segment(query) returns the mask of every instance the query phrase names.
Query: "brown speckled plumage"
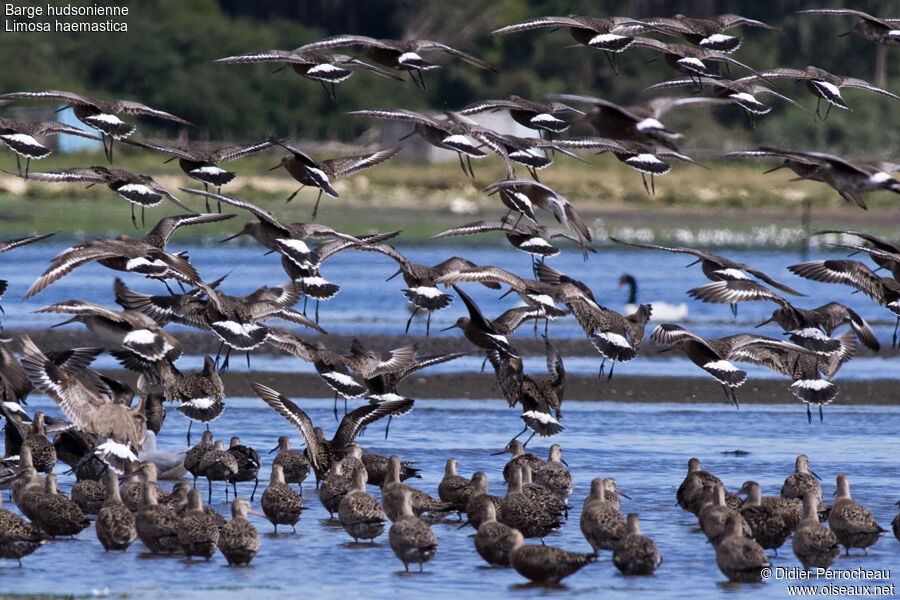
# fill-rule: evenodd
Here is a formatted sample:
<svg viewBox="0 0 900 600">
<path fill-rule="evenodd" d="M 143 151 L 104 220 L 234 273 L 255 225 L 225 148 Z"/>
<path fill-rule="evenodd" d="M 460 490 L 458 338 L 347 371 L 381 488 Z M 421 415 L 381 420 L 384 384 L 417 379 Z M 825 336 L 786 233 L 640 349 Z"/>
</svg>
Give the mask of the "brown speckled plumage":
<svg viewBox="0 0 900 600">
<path fill-rule="evenodd" d="M 295 532 L 295 525 L 301 516 L 302 506 L 302 497 L 284 482 L 283 471 L 281 465 L 273 465 L 271 478 L 268 486 L 261 497 L 261 505 L 266 516 L 273 524 L 277 533 L 277 524 L 286 524 L 291 526 Z"/>
<path fill-rule="evenodd" d="M 834 533 L 819 522 L 817 510 L 818 506 L 818 501 L 814 490 L 809 490 L 803 500 L 803 515 L 794 532 L 792 540 L 792 548 L 795 554 L 805 569 L 815 568 L 827 569 L 840 556 L 840 546 Z"/>
<path fill-rule="evenodd" d="M 338 513 L 341 524 L 354 541 L 361 539 L 373 540 L 384 531 L 387 521 L 387 517 L 383 509 L 376 499 L 366 492 L 365 487 L 367 475 L 365 471 L 354 471 L 352 486 L 339 505 Z"/>
<path fill-rule="evenodd" d="M 837 475 L 837 491 L 832 509 L 828 520 L 829 526 L 845 549 L 848 555 L 851 547 L 862 548 L 867 554 L 867 548 L 875 543 L 884 531 L 877 523 L 869 510 L 858 503 L 850 497 L 849 482 L 846 473 Z"/>
<path fill-rule="evenodd" d="M 613 563 L 624 575 L 651 575 L 662 562 L 662 558 L 655 543 L 648 537 L 641 535 L 638 514 L 632 513 L 627 516 L 626 534 L 615 548 L 613 554 Z"/>
<path fill-rule="evenodd" d="M 411 489 L 406 488 L 399 491 L 400 503 L 400 510 L 389 531 L 389 543 L 396 556 L 403 562 L 406 572 L 410 563 L 418 563 L 420 572 L 422 571 L 423 564 L 431 559 L 437 551 L 437 538 L 425 522 L 413 514 Z"/>
<path fill-rule="evenodd" d="M 592 480 L 590 495 L 584 501 L 580 522 L 581 530 L 585 538 L 595 551 L 601 549 L 612 550 L 624 536 L 626 531 L 626 524 L 625 519 L 619 511 L 618 505 L 611 502 L 608 497 L 608 491 L 615 497 L 615 484 L 612 478 L 601 479 L 597 478 Z"/>
<path fill-rule="evenodd" d="M 126 550 L 137 536 L 135 525 L 135 517 L 122 501 L 119 492 L 119 484 L 117 475 L 112 471 L 108 471 L 106 478 L 106 497 L 103 505 L 98 514 L 95 526 L 96 534 L 105 550 Z"/>
<path fill-rule="evenodd" d="M 245 565 L 250 563 L 255 556 L 261 545 L 258 533 L 246 516 L 251 507 L 245 499 L 239 498 L 232 502 L 232 519 L 221 529 L 218 546 L 220 551 L 226 558 L 229 565 Z"/>
</svg>

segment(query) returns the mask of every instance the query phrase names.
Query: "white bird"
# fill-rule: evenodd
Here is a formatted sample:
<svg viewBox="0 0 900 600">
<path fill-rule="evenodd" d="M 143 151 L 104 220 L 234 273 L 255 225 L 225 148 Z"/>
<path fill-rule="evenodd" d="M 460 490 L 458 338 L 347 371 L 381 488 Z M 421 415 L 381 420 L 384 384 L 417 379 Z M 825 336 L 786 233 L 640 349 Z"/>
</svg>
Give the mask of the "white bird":
<svg viewBox="0 0 900 600">
<path fill-rule="evenodd" d="M 142 448 L 138 455 L 138 459 L 142 462 L 151 462 L 156 465 L 158 473 L 158 478 L 164 480 L 176 480 L 181 478 L 187 471 L 183 464 L 186 453 L 185 451 L 162 451 L 157 449 L 156 444 L 156 436 L 153 431 L 147 430 Z"/>
<path fill-rule="evenodd" d="M 663 301 L 655 301 L 649 303 L 652 309 L 649 321 L 654 322 L 677 322 L 687 320 L 688 308 L 687 304 L 683 302 L 677 305 L 668 303 Z M 632 314 L 638 309 L 637 296 L 637 286 L 635 278 L 629 274 L 623 274 L 619 280 L 619 287 L 625 285 L 629 285 L 629 296 L 626 304 L 623 310 L 623 314 Z"/>
</svg>

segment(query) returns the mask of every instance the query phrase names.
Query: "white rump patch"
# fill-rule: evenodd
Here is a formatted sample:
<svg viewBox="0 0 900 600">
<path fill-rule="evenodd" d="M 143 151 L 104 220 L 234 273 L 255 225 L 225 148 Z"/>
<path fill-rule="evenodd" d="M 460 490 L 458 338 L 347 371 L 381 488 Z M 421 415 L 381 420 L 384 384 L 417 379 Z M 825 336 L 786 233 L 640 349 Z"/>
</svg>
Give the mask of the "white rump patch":
<svg viewBox="0 0 900 600">
<path fill-rule="evenodd" d="M 588 45 L 606 45 L 612 42 L 620 40 L 625 39 L 625 36 L 621 36 L 609 33 L 602 33 L 604 34 L 599 34 L 593 37 L 588 41 Z"/>
<path fill-rule="evenodd" d="M 218 321 L 213 324 L 237 335 L 248 335 L 259 328 L 259 326 L 251 324 L 241 324 L 235 321 Z"/>
<path fill-rule="evenodd" d="M 307 244 L 301 240 L 297 239 L 287 238 L 281 238 L 276 240 L 279 244 L 297 252 L 305 254 L 311 252 Z"/>
<path fill-rule="evenodd" d="M 205 166 L 194 169 L 189 172 L 192 174 L 222 175 L 229 173 L 227 171 L 219 167 L 212 165 L 214 166 Z"/>
<path fill-rule="evenodd" d="M 456 147 L 477 149 L 477 145 L 469 138 L 461 134 L 453 134 L 442 139 L 442 143 Z"/>
<path fill-rule="evenodd" d="M 155 196 L 159 194 L 147 186 L 142 184 L 127 184 L 120 187 L 116 190 L 119 194 L 123 192 L 151 196 Z"/>
<path fill-rule="evenodd" d="M 506 336 L 500 334 L 496 334 L 486 333 L 487 336 L 492 339 L 501 343 L 501 345 L 509 346 L 508 340 Z"/>
<path fill-rule="evenodd" d="M 161 268 L 166 269 L 169 267 L 163 262 L 158 260 L 150 261 L 143 257 L 137 257 L 127 261 L 126 266 L 126 270 L 136 270 L 143 267 L 151 267 L 157 269 Z"/>
<path fill-rule="evenodd" d="M 132 462 L 138 462 L 137 456 L 130 450 L 128 446 L 112 440 L 108 440 L 98 445 L 95 454 L 111 454 L 122 459 Z"/>
<path fill-rule="evenodd" d="M 829 92 L 833 95 L 837 97 L 841 97 L 840 88 L 831 83 L 826 81 L 818 80 L 813 81 L 820 87 Z"/>
<path fill-rule="evenodd" d="M 320 64 L 313 67 L 308 70 L 306 74 L 324 74 L 339 73 L 346 72 L 347 70 L 336 66 L 331 64 Z"/>
<path fill-rule="evenodd" d="M 728 42 L 734 39 L 734 37 L 729 35 L 721 34 L 713 34 L 703 39 L 700 44 L 701 46 L 706 45 L 715 45 L 717 46 Z"/>
<path fill-rule="evenodd" d="M 700 60 L 696 58 L 690 57 L 686 57 L 678 60 L 677 63 L 691 70 L 705 72 L 707 71 L 706 65 Z"/>
<path fill-rule="evenodd" d="M 869 181 L 876 184 L 880 184 L 889 181 L 893 180 L 893 177 L 889 174 L 883 171 L 879 171 L 869 176 Z"/>
<path fill-rule="evenodd" d="M 555 307 L 555 303 L 552 297 L 548 295 L 544 294 L 529 294 L 529 298 L 543 305 Z"/>
<path fill-rule="evenodd" d="M 311 277 L 304 277 L 300 279 L 305 285 L 310 286 L 321 286 L 330 285 L 330 282 L 320 276 L 313 276 Z"/>
<path fill-rule="evenodd" d="M 86 118 L 89 120 L 94 120 L 99 121 L 105 123 L 116 125 L 128 125 L 115 115 L 111 114 L 100 113 L 102 114 L 93 115 Z"/>
<path fill-rule="evenodd" d="M 739 92 L 728 95 L 731 98 L 740 101 L 756 105 L 761 105 L 761 103 L 751 94 L 744 92 Z"/>
<path fill-rule="evenodd" d="M 663 124 L 658 120 L 654 118 L 645 118 L 637 123 L 636 127 L 638 131 L 657 130 L 664 130 L 665 128 Z"/>
<path fill-rule="evenodd" d="M 512 192 L 512 196 L 522 205 L 530 208 L 532 207 L 532 203 L 528 196 L 522 192 L 516 191 Z"/>
<path fill-rule="evenodd" d="M 403 52 L 398 58 L 398 63 L 402 64 L 415 63 L 422 63 L 426 62 L 420 55 L 415 52 Z"/>
<path fill-rule="evenodd" d="M 626 338 L 619 334 L 608 332 L 602 332 L 595 335 L 598 338 L 604 340 L 613 345 L 616 346 L 627 349 L 632 349 Z"/>
<path fill-rule="evenodd" d="M 818 391 L 825 390 L 834 387 L 832 383 L 824 379 L 806 379 L 795 381 L 792 385 L 792 387 L 800 387 L 806 389 Z"/>
<path fill-rule="evenodd" d="M 626 159 L 625 163 L 640 171 L 648 172 L 655 175 L 661 175 L 669 172 L 671 168 L 669 165 L 652 154 L 647 153 L 643 153 L 636 156 Z"/>
<path fill-rule="evenodd" d="M 721 276 L 727 280 L 749 280 L 750 278 L 740 270 L 732 268 L 728 268 L 724 269 L 720 269 L 713 272 Z"/>
<path fill-rule="evenodd" d="M 144 345 L 154 344 L 159 337 L 148 329 L 138 329 L 127 334 L 124 339 L 124 343 L 134 343 Z"/>
<path fill-rule="evenodd" d="M 543 124 L 547 123 L 552 124 L 562 124 L 566 122 L 550 114 L 546 113 L 541 113 L 536 115 L 530 119 L 530 123 L 535 124 Z"/>
<path fill-rule="evenodd" d="M 717 360 L 719 361 L 714 361 L 704 364 L 703 367 L 705 369 L 715 370 L 725 372 L 736 372 L 741 371 L 731 363 L 725 360 Z"/>
<path fill-rule="evenodd" d="M 20 404 L 14 402 L 4 401 L 3 405 L 8 411 L 25 415 L 27 414 Z"/>
<path fill-rule="evenodd" d="M 805 328 L 797 330 L 791 332 L 801 337 L 825 341 L 829 340 L 830 338 L 817 328 Z"/>
<path fill-rule="evenodd" d="M 540 247 L 549 248 L 555 248 L 554 246 L 542 238 L 538 237 L 533 237 L 520 244 L 520 248 L 536 248 Z"/>
<path fill-rule="evenodd" d="M 190 406 L 199 410 L 207 410 L 213 407 L 217 403 L 214 399 L 207 397 L 201 398 L 194 398 L 184 403 Z"/>
<path fill-rule="evenodd" d="M 330 372 L 321 374 L 324 379 L 338 383 L 344 386 L 360 387 L 359 383 L 355 381 L 352 377 L 346 374 L 338 372 Z"/>
<path fill-rule="evenodd" d="M 524 418 L 525 417 L 532 418 L 538 421 L 543 424 L 558 424 L 558 422 L 551 414 L 533 410 L 524 412 L 520 415 Z"/>
<path fill-rule="evenodd" d="M 328 182 L 330 181 L 326 173 L 322 170 L 318 168 L 312 167 L 307 167 L 310 173 L 312 174 L 321 181 Z"/>
<path fill-rule="evenodd" d="M 3 140 L 8 141 L 16 142 L 20 144 L 44 148 L 44 146 L 38 142 L 35 138 L 29 135 L 20 133 L 15 133 L 13 134 L 8 134 L 0 136 Z"/>
<path fill-rule="evenodd" d="M 416 287 L 409 288 L 409 291 L 417 295 L 422 296 L 428 298 L 438 298 L 445 295 L 440 290 L 435 287 L 429 286 L 418 286 Z"/>
</svg>

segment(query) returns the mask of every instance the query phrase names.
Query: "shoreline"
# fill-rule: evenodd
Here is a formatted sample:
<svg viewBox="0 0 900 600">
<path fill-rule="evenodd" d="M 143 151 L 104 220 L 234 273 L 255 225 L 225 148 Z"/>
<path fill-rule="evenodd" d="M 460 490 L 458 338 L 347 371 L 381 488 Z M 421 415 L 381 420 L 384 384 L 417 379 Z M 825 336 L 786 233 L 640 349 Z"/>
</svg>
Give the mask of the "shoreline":
<svg viewBox="0 0 900 600">
<path fill-rule="evenodd" d="M 726 401 L 720 385 L 709 377 L 645 377 L 616 373 L 611 380 L 599 379 L 595 376 L 567 376 L 565 399 L 561 410 L 565 413 L 565 401 L 669 403 L 698 404 L 722 404 L 723 409 L 734 409 L 733 405 Z M 457 373 L 413 376 L 398 387 L 401 393 L 415 399 L 438 399 L 451 401 L 457 399 L 493 399 L 504 402 L 493 373 Z M 252 371 L 248 373 L 223 373 L 223 381 L 229 395 L 255 397 L 249 381 L 260 382 L 289 396 L 297 396 L 296 389 L 317 397 L 330 397 L 334 394 L 318 376 L 306 373 L 299 374 Z M 862 405 L 885 406 L 900 405 L 896 395 L 898 382 L 892 380 L 838 381 L 839 395 L 830 405 Z M 793 397 L 789 388 L 791 381 L 786 378 L 775 380 L 750 380 L 736 391 L 740 404 L 798 404 L 798 412 L 803 411 L 802 402 Z"/>
<path fill-rule="evenodd" d="M 632 375 L 622 365 L 610 380 L 592 375 L 566 375 L 565 400 L 663 403 L 711 403 L 730 408 L 720 385 L 710 377 L 689 375 L 682 377 Z M 454 373 L 431 374 L 426 371 L 412 376 L 400 385 L 399 392 L 414 399 L 502 399 L 495 376 L 489 369 L 484 373 L 465 371 Z M 291 397 L 306 396 L 329 398 L 334 393 L 316 374 L 253 370 L 236 372 L 226 371 L 221 374 L 228 396 L 255 397 L 250 381 L 263 383 Z M 839 377 L 834 382 L 840 391 L 832 405 L 900 405 L 900 381 L 887 379 L 842 381 Z M 419 344 L 418 353 L 472 352 L 473 348 L 463 337 L 438 337 L 368 335 L 359 337 L 367 347 L 388 349 L 411 343 Z M 790 381 L 787 377 L 775 379 L 752 379 L 736 390 L 740 404 L 802 404 L 790 392 Z M 92 344 L 92 335 L 88 330 L 28 329 L 4 331 L 5 336 L 16 340 L 26 332 L 41 349 L 48 350 L 88 346 Z M 213 335 L 199 331 L 176 331 L 175 335 L 184 345 L 185 355 L 215 355 L 219 342 Z M 592 355 L 597 353 L 587 339 L 559 339 L 553 341 L 564 355 Z M 544 355 L 544 345 L 541 339 L 523 338 L 515 340 L 523 355 Z M 121 369 L 103 370 L 108 375 L 134 385 L 137 374 Z M 328 344 L 335 348 L 347 348 L 353 336 L 328 335 Z M 254 355 L 288 355 L 273 347 L 265 345 L 250 353 Z M 646 343 L 642 358 L 653 360 L 654 354 Z M 243 360 L 242 356 L 234 355 L 231 360 Z M 316 339 L 315 334 L 303 338 Z M 535 373 L 539 379 L 544 373 Z M 14 351 L 19 345 L 13 342 Z"/>
</svg>

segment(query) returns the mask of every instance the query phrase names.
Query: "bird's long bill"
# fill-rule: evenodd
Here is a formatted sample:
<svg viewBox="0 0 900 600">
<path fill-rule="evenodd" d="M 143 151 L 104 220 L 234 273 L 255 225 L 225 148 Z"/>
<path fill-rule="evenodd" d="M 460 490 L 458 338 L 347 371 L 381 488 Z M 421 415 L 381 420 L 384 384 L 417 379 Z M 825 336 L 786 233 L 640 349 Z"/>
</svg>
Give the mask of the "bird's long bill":
<svg viewBox="0 0 900 600">
<path fill-rule="evenodd" d="M 447 331 L 449 330 L 457 327 L 457 324 L 454 323 L 454 324 L 448 327 L 440 329 L 440 331 Z"/>
<path fill-rule="evenodd" d="M 76 316 L 62 322 L 51 325 L 51 328 L 54 328 L 65 325 L 70 323 L 77 322 L 78 318 Z"/>
<path fill-rule="evenodd" d="M 266 170 L 268 171 L 272 171 L 277 169 L 281 167 L 281 163 L 277 164 L 279 165 L 275 165 L 275 166 L 268 169 Z"/>
<path fill-rule="evenodd" d="M 756 325 L 755 328 L 758 328 L 763 326 L 773 321 L 774 321 L 774 316 Z"/>
<path fill-rule="evenodd" d="M 505 454 L 510 454 L 512 450 L 508 447 L 498 452 L 491 453 L 492 456 L 500 455 Z"/>
<path fill-rule="evenodd" d="M 816 474 L 813 470 L 808 467 L 807 466 L 807 471 L 816 478 L 821 481 L 822 479 L 821 477 Z"/>
<path fill-rule="evenodd" d="M 620 495 L 627 499 L 631 500 L 631 497 L 626 494 L 617 488 L 613 488 L 615 489 L 613 490 L 615 493 Z"/>
<path fill-rule="evenodd" d="M 239 237 L 244 234 L 242 233 L 244 232 L 240 232 L 225 238 L 219 241 L 221 242 L 218 243 L 224 243 Z"/>
<path fill-rule="evenodd" d="M 279 450 L 279 446 L 276 446 L 267 453 L 270 454 L 271 454 Z"/>
</svg>

